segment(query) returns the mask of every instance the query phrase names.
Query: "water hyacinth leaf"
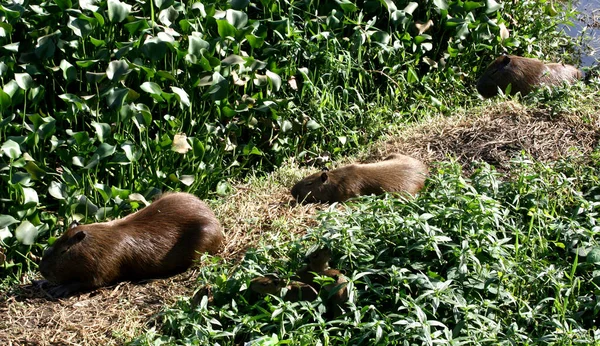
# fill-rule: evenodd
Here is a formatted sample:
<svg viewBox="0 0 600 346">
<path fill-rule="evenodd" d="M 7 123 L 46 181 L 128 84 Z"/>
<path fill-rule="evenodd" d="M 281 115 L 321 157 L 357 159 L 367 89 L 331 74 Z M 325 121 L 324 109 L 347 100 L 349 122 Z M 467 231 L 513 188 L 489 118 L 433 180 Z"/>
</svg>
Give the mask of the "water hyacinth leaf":
<svg viewBox="0 0 600 346">
<path fill-rule="evenodd" d="M 152 37 L 154 38 L 147 39 L 142 46 L 142 52 L 148 57 L 152 60 L 155 61 L 162 59 L 166 55 L 167 49 L 166 44 L 156 37 Z"/>
<path fill-rule="evenodd" d="M 0 90 L 0 111 L 4 111 L 10 108 L 11 104 L 12 104 L 11 97 L 6 93 L 2 90 Z"/>
<path fill-rule="evenodd" d="M 277 91 L 280 89 L 282 81 L 281 80 L 280 76 L 277 74 L 268 70 L 266 72 L 266 76 L 268 77 L 272 84 L 275 90 Z"/>
<path fill-rule="evenodd" d="M 76 80 L 77 76 L 77 73 L 75 67 L 67 61 L 63 59 L 60 64 L 60 68 L 63 72 L 63 77 L 66 81 L 70 82 Z"/>
<path fill-rule="evenodd" d="M 186 107 L 190 107 L 190 102 L 188 94 L 183 89 L 176 87 L 172 86 L 171 89 L 172 89 L 181 105 Z"/>
<path fill-rule="evenodd" d="M 404 9 L 405 12 L 412 15 L 414 11 L 418 8 L 418 3 L 414 2 L 409 2 L 407 6 Z"/>
<path fill-rule="evenodd" d="M 221 19 L 216 21 L 217 23 L 219 36 L 223 39 L 225 39 L 228 37 L 235 37 L 237 31 L 234 26 L 229 23 L 226 19 Z"/>
<path fill-rule="evenodd" d="M 58 29 L 55 33 L 38 38 L 37 44 L 34 51 L 37 57 L 43 59 L 48 59 L 53 57 L 56 49 L 55 38 L 59 38 L 61 33 Z"/>
<path fill-rule="evenodd" d="M 174 1 L 175 0 L 153 0 L 156 7 L 157 5 L 158 9 L 163 9 L 172 5 L 173 5 Z"/>
<path fill-rule="evenodd" d="M 55 181 L 52 181 L 48 189 L 48 193 L 52 196 L 57 199 L 62 200 L 66 199 L 68 197 L 67 190 L 67 186 L 63 183 Z"/>
<path fill-rule="evenodd" d="M 9 70 L 9 68 L 4 62 L 0 62 L 0 77 L 5 76 L 7 71 Z"/>
<path fill-rule="evenodd" d="M 84 167 L 85 163 L 84 163 L 85 161 L 83 157 L 79 156 L 73 156 L 71 161 L 72 165 L 79 167 Z"/>
<path fill-rule="evenodd" d="M 199 37 L 193 35 L 188 37 L 189 42 L 188 53 L 195 56 L 199 58 L 202 56 L 202 50 L 204 49 L 208 49 L 210 46 L 208 42 Z"/>
<path fill-rule="evenodd" d="M 96 59 L 93 59 L 95 60 L 80 60 L 76 61 L 76 64 L 81 67 L 83 68 L 87 68 L 93 65 L 100 60 Z"/>
<path fill-rule="evenodd" d="M 0 228 L 5 228 L 11 225 L 19 222 L 18 220 L 13 217 L 9 215 L 0 215 Z"/>
<path fill-rule="evenodd" d="M 130 142 L 126 142 L 121 145 L 121 147 L 125 153 L 126 156 L 129 161 L 130 162 L 134 162 L 138 160 L 142 155 L 141 151 L 135 150 L 135 146 L 131 143 Z"/>
<path fill-rule="evenodd" d="M 230 65 L 245 64 L 246 60 L 242 57 L 238 55 L 234 54 L 232 54 L 222 60 L 221 63 L 224 65 Z"/>
<path fill-rule="evenodd" d="M 226 196 L 231 193 L 233 189 L 231 185 L 226 181 L 221 181 L 217 184 L 216 193 L 221 196 Z"/>
<path fill-rule="evenodd" d="M 236 10 L 231 9 L 227 9 L 225 17 L 229 24 L 233 26 L 238 30 L 243 28 L 247 25 L 248 19 L 248 15 L 244 12 Z"/>
<path fill-rule="evenodd" d="M 125 75 L 125 74 L 129 73 L 129 66 L 127 62 L 122 60 L 117 60 L 119 61 L 114 61 L 110 62 L 106 72 L 107 77 L 112 81 L 119 80 L 121 76 Z"/>
<path fill-rule="evenodd" d="M 293 126 L 292 127 L 292 123 L 288 120 L 284 120 L 281 126 L 281 132 L 284 133 L 285 133 L 291 130 Z"/>
<path fill-rule="evenodd" d="M 235 10 L 241 10 L 247 7 L 250 2 L 249 0 L 228 0 L 228 3 L 231 8 Z"/>
<path fill-rule="evenodd" d="M 497 11 L 502 8 L 502 5 L 497 2 L 494 0 L 486 0 L 486 14 L 490 14 Z"/>
<path fill-rule="evenodd" d="M 15 80 L 17 84 L 21 89 L 26 90 L 27 90 L 34 86 L 34 83 L 32 77 L 27 73 L 15 73 Z"/>
<path fill-rule="evenodd" d="M 466 1 L 465 3 L 464 1 L 463 7 L 465 11 L 470 12 L 476 9 L 484 6 L 483 3 L 479 2 L 471 1 Z"/>
<path fill-rule="evenodd" d="M 188 152 L 192 148 L 188 142 L 187 137 L 185 133 L 182 133 L 174 135 L 171 147 L 171 150 L 181 154 L 184 154 Z"/>
<path fill-rule="evenodd" d="M 82 19 L 73 17 L 70 17 L 70 21 L 67 25 L 73 32 L 76 36 L 83 38 L 84 38 L 88 37 L 91 32 L 93 31 L 93 27 L 91 22 L 87 20 Z"/>
<path fill-rule="evenodd" d="M 264 45 L 265 39 L 262 37 L 260 37 L 253 34 L 249 34 L 245 36 L 245 37 L 249 43 L 252 48 L 256 49 L 262 47 L 263 43 Z"/>
<path fill-rule="evenodd" d="M 179 15 L 178 11 L 173 8 L 173 6 L 171 6 L 159 12 L 159 21 L 164 25 L 169 28 L 177 19 Z"/>
<path fill-rule="evenodd" d="M 306 127 L 310 130 L 316 130 L 320 128 L 322 126 L 314 120 L 313 121 L 312 119 L 307 122 Z"/>
<path fill-rule="evenodd" d="M 93 12 L 97 12 L 99 8 L 99 7 L 95 5 L 100 1 L 97 0 L 79 0 L 79 5 L 81 9 L 86 10 Z"/>
<path fill-rule="evenodd" d="M 393 13 L 392 12 L 397 10 L 397 8 L 393 0 L 384 0 L 384 2 L 387 8 L 389 13 Z"/>
<path fill-rule="evenodd" d="M 142 90 L 150 94 L 159 95 L 163 92 L 159 85 L 153 82 L 144 82 L 140 87 Z"/>
<path fill-rule="evenodd" d="M 107 139 L 111 132 L 110 125 L 106 123 L 103 123 L 93 122 L 91 123 L 95 130 L 98 139 L 101 143 L 105 141 Z"/>
<path fill-rule="evenodd" d="M 20 157 L 21 155 L 21 151 L 20 147 L 18 143 L 10 139 L 3 143 L 3 144 L 0 148 L 0 149 L 3 153 L 3 154 L 12 159 L 16 159 Z"/>
<path fill-rule="evenodd" d="M 193 184 L 195 180 L 195 176 L 193 175 L 181 175 L 179 179 L 181 183 L 187 186 L 189 186 Z"/>
<path fill-rule="evenodd" d="M 96 155 L 101 159 L 108 157 L 114 154 L 116 150 L 116 146 L 111 145 L 107 143 L 101 143 L 96 150 L 94 155 Z"/>
<path fill-rule="evenodd" d="M 64 11 L 71 8 L 72 7 L 72 3 L 71 0 L 54 0 L 54 1 L 62 11 Z"/>
<path fill-rule="evenodd" d="M 39 198 L 37 192 L 32 188 L 26 187 L 22 187 L 24 201 L 22 206 L 26 208 L 30 208 L 35 207 L 38 203 L 39 205 Z"/>
<path fill-rule="evenodd" d="M 128 93 L 128 88 L 120 88 L 114 87 L 107 93 L 106 97 L 108 104 L 109 107 L 113 109 L 117 109 L 121 107 L 123 104 L 123 102 Z"/>
<path fill-rule="evenodd" d="M 133 193 L 128 196 L 128 200 L 131 201 L 141 202 L 146 206 L 150 205 L 150 204 L 143 195 L 142 195 L 138 193 Z"/>
<path fill-rule="evenodd" d="M 124 26 L 131 36 L 139 33 L 143 31 L 144 30 L 149 28 L 148 22 L 145 20 L 137 20 L 139 21 L 135 21 L 125 24 L 124 25 Z"/>
<path fill-rule="evenodd" d="M 96 84 L 100 82 L 106 77 L 106 73 L 104 72 L 86 72 L 86 79 L 88 83 L 92 84 Z"/>
<path fill-rule="evenodd" d="M 108 0 L 108 16 L 109 20 L 113 23 L 117 23 L 121 22 L 127 18 L 131 11 L 132 6 L 121 2 L 117 0 Z"/>
<path fill-rule="evenodd" d="M 435 7 L 439 10 L 448 10 L 448 5 L 446 1 L 447 0 L 433 0 L 433 3 Z"/>
<path fill-rule="evenodd" d="M 15 233 L 17 240 L 21 243 L 25 245 L 31 245 L 35 244 L 35 240 L 37 239 L 38 233 L 38 229 L 29 221 L 25 220 L 16 228 Z"/>
</svg>

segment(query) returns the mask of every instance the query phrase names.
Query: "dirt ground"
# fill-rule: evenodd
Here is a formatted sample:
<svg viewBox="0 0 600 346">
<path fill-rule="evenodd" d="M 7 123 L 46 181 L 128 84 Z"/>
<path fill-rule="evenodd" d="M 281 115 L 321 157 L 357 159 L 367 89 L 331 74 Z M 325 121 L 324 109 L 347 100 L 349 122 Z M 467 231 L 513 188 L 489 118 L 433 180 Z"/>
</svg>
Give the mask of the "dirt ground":
<svg viewBox="0 0 600 346">
<path fill-rule="evenodd" d="M 180 296 L 193 296 L 196 287 L 196 270 L 191 270 L 172 278 L 141 283 L 124 283 L 58 300 L 52 299 L 41 289 L 26 282 L 8 292 L 0 292 L 0 345 L 119 345 L 132 338 L 151 325 L 163 307 L 173 303 Z M 393 151 L 415 156 L 429 163 L 446 160 L 450 156 L 455 157 L 463 166 L 465 173 L 469 173 L 471 161 L 482 160 L 491 163 L 503 172 L 509 169 L 508 161 L 522 151 L 541 161 L 550 161 L 575 152 L 589 153 L 597 146 L 600 135 L 600 114 L 584 117 L 575 114 L 552 116 L 545 110 L 530 110 L 514 102 L 506 102 L 474 115 L 469 113 L 451 118 L 438 119 L 415 126 L 374 146 L 366 154 L 363 161 L 377 161 Z M 247 185 L 236 185 L 236 193 L 221 200 L 212 206 L 226 229 L 227 243 L 221 255 L 227 260 L 236 260 L 242 257 L 246 249 L 271 232 L 279 232 L 283 226 L 290 237 L 300 234 L 315 223 L 312 217 L 319 206 L 305 206 L 290 204 L 289 188 L 293 182 L 276 172 L 265 179 L 264 184 L 258 188 Z"/>
</svg>

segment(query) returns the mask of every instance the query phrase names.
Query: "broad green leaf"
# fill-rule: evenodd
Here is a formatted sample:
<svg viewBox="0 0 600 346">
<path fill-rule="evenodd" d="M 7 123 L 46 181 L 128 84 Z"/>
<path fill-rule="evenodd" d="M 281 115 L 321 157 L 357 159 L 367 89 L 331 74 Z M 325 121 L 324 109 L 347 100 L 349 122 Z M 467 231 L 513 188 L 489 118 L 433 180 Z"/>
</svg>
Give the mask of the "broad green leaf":
<svg viewBox="0 0 600 346">
<path fill-rule="evenodd" d="M 412 15 L 414 11 L 418 8 L 418 3 L 414 2 L 409 2 L 407 6 L 404 8 L 404 12 Z"/>
<path fill-rule="evenodd" d="M 0 228 L 0 240 L 4 240 L 12 237 L 13 236 L 8 227 L 3 227 L 5 228 Z"/>
<path fill-rule="evenodd" d="M 114 154 L 116 150 L 116 147 L 111 145 L 107 143 L 103 143 L 98 146 L 98 147 L 94 155 L 98 155 L 99 159 L 101 159 L 105 158 Z"/>
<path fill-rule="evenodd" d="M 9 69 L 9 68 L 5 63 L 0 61 L 0 77 L 2 77 L 6 75 L 6 73 Z"/>
<path fill-rule="evenodd" d="M 238 55 L 234 54 L 232 54 L 222 60 L 221 63 L 227 66 L 228 65 L 245 64 L 246 60 L 242 57 Z"/>
<path fill-rule="evenodd" d="M 433 3 L 438 10 L 446 10 L 448 9 L 448 5 L 446 1 L 447 0 L 433 0 Z"/>
<path fill-rule="evenodd" d="M 249 5 L 250 1 L 248 0 L 228 0 L 228 3 L 231 8 L 235 10 L 241 10 L 245 8 Z"/>
<path fill-rule="evenodd" d="M 26 90 L 27 90 L 34 86 L 34 84 L 33 80 L 29 74 L 27 73 L 15 73 L 15 80 L 17 84 L 21 89 Z"/>
<path fill-rule="evenodd" d="M 410 84 L 420 81 L 419 80 L 418 76 L 415 70 L 411 67 L 408 68 L 407 78 L 407 82 Z"/>
<path fill-rule="evenodd" d="M 98 139 L 102 143 L 107 139 L 111 132 L 111 129 L 109 124 L 105 123 L 91 122 L 91 124 L 94 128 Z"/>
<path fill-rule="evenodd" d="M 160 10 L 173 5 L 174 1 L 175 0 L 153 0 L 156 7 Z"/>
<path fill-rule="evenodd" d="M 143 31 L 149 28 L 148 21 L 144 19 L 143 20 L 139 20 L 124 24 L 125 29 L 126 28 L 130 35 L 137 35 Z"/>
<path fill-rule="evenodd" d="M 351 13 L 357 11 L 358 9 L 358 7 L 352 2 L 348 0 L 335 0 L 335 2 L 339 4 L 343 12 L 347 13 Z"/>
<path fill-rule="evenodd" d="M 18 143 L 12 140 L 6 140 L 8 141 L 4 142 L 0 149 L 6 156 L 12 159 L 16 159 L 20 157 L 21 156 L 21 152 L 20 147 Z"/>
<path fill-rule="evenodd" d="M 200 37 L 197 37 L 192 35 L 188 37 L 189 42 L 188 53 L 193 55 L 199 58 L 202 56 L 202 49 L 208 49 L 210 46 L 208 42 L 204 40 Z"/>
<path fill-rule="evenodd" d="M 179 179 L 181 183 L 187 186 L 189 186 L 193 184 L 195 180 L 195 176 L 193 175 L 181 175 Z"/>
<path fill-rule="evenodd" d="M 18 53 L 20 44 L 18 42 L 16 43 L 7 44 L 1 47 L 4 48 L 4 49 L 13 53 Z"/>
<path fill-rule="evenodd" d="M 291 122 L 288 120 L 284 120 L 284 121 L 281 126 L 281 132 L 284 133 L 285 133 L 291 130 L 293 126 Z"/>
<path fill-rule="evenodd" d="M 151 94 L 155 94 L 160 95 L 162 92 L 162 90 L 159 85 L 153 82 L 144 82 L 140 87 L 142 90 Z"/>
<path fill-rule="evenodd" d="M 230 24 L 238 30 L 243 28 L 247 25 L 248 19 L 248 17 L 246 13 L 241 11 L 230 9 L 229 8 L 226 12 L 225 18 L 228 22 Z"/>
<path fill-rule="evenodd" d="M 117 109 L 121 107 L 123 104 L 123 102 L 128 93 L 129 89 L 125 88 L 122 88 L 114 87 L 107 93 L 106 98 L 109 107 L 113 109 Z"/>
<path fill-rule="evenodd" d="M 38 166 L 35 162 L 31 161 L 29 161 L 24 167 L 27 172 L 31 175 L 32 179 L 36 180 L 40 180 L 42 177 L 46 175 L 46 172 Z"/>
<path fill-rule="evenodd" d="M 16 223 L 20 222 L 19 221 L 13 217 L 9 215 L 0 215 L 0 228 L 4 228 Z"/>
<path fill-rule="evenodd" d="M 93 27 L 91 22 L 87 20 L 82 19 L 73 17 L 70 17 L 70 22 L 66 25 L 72 30 L 75 35 L 84 38 L 88 37 L 91 32 L 93 31 Z"/>
<path fill-rule="evenodd" d="M 72 7 L 72 3 L 71 0 L 54 0 L 54 1 L 62 11 L 64 11 L 71 8 Z"/>
<path fill-rule="evenodd" d="M 463 8 L 466 12 L 470 12 L 476 9 L 484 6 L 483 3 L 479 2 L 471 1 L 468 1 L 464 2 Z"/>
<path fill-rule="evenodd" d="M 4 111 L 10 108 L 11 104 L 12 104 L 11 97 L 6 93 L 2 90 L 0 90 L 0 111 Z"/>
<path fill-rule="evenodd" d="M 226 181 L 221 181 L 217 184 L 216 193 L 221 196 L 225 196 L 231 193 L 233 190 L 232 186 Z"/>
<path fill-rule="evenodd" d="M 23 195 L 24 199 L 23 206 L 26 208 L 31 208 L 37 206 L 39 203 L 39 198 L 37 192 L 32 188 L 27 187 L 23 187 L 22 189 L 23 191 Z"/>
<path fill-rule="evenodd" d="M 85 74 L 87 82 L 91 84 L 96 84 L 100 82 L 106 77 L 106 73 L 102 72 L 86 72 L 86 74 Z"/>
<path fill-rule="evenodd" d="M 268 70 L 267 69 L 266 74 L 267 76 L 271 82 L 275 90 L 277 91 L 280 89 L 282 81 L 281 80 L 280 76 L 275 73 L 272 72 Z"/>
<path fill-rule="evenodd" d="M 190 107 L 191 104 L 190 103 L 188 94 L 183 89 L 176 87 L 172 86 L 171 88 L 175 94 L 177 98 L 181 104 L 182 105 L 186 107 Z"/>
<path fill-rule="evenodd" d="M 41 59 L 49 59 L 53 57 L 56 49 L 56 45 L 55 41 L 61 36 L 61 33 L 58 29 L 55 33 L 40 37 L 37 42 L 35 49 L 35 55 Z"/>
<path fill-rule="evenodd" d="M 63 77 L 69 82 L 76 80 L 77 76 L 77 72 L 74 66 L 67 61 L 63 59 L 60 64 L 60 68 L 63 72 Z"/>
<path fill-rule="evenodd" d="M 134 162 L 138 160 L 142 155 L 141 151 L 136 150 L 134 145 L 130 142 L 126 142 L 121 145 L 121 147 L 125 153 L 126 156 L 129 161 L 130 162 Z"/>
<path fill-rule="evenodd" d="M 159 12 L 159 21 L 164 25 L 169 28 L 177 19 L 180 13 L 171 6 Z"/>
<path fill-rule="evenodd" d="M 48 193 L 52 196 L 57 199 L 62 200 L 66 199 L 68 197 L 67 190 L 67 186 L 63 183 L 55 181 L 52 181 L 48 189 Z"/>
<path fill-rule="evenodd" d="M 311 119 L 307 122 L 306 127 L 310 130 L 315 130 L 320 128 L 322 126 L 316 122 L 317 121 Z"/>
<path fill-rule="evenodd" d="M 86 10 L 93 12 L 94 12 L 98 11 L 99 7 L 95 5 L 99 3 L 99 1 L 97 0 L 79 0 L 79 5 L 81 9 Z"/>
<path fill-rule="evenodd" d="M 15 235 L 18 241 L 25 245 L 34 245 L 38 234 L 38 229 L 29 221 L 25 220 L 17 227 L 15 231 Z"/>
<path fill-rule="evenodd" d="M 108 16 L 109 20 L 113 23 L 117 23 L 121 22 L 127 18 L 131 11 L 132 6 L 125 3 L 120 2 L 119 0 L 108 0 Z"/>
<path fill-rule="evenodd" d="M 129 73 L 129 66 L 127 62 L 122 60 L 117 60 L 119 61 L 111 61 L 106 71 L 106 74 L 108 78 L 112 81 L 119 80 L 121 76 L 125 75 L 125 74 Z"/>
<path fill-rule="evenodd" d="M 500 4 L 494 0 L 486 0 L 486 14 L 489 14 L 497 11 L 502 8 L 502 5 Z"/>
<path fill-rule="evenodd" d="M 221 19 L 216 21 L 217 23 L 219 36 L 223 39 L 225 39 L 228 37 L 235 37 L 237 31 L 235 27 L 229 23 L 226 19 Z"/>
<path fill-rule="evenodd" d="M 165 43 L 158 38 L 154 37 L 144 41 L 144 43 L 142 46 L 142 52 L 148 57 L 154 61 L 161 60 L 165 56 L 167 51 L 167 47 Z"/>
</svg>

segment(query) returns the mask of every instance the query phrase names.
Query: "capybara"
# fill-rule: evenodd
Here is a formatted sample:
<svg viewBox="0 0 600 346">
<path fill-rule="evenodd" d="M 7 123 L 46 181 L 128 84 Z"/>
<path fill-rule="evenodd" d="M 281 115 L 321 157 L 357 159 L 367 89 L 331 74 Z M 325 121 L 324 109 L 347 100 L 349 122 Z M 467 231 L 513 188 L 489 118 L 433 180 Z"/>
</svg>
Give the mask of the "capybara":
<svg viewBox="0 0 600 346">
<path fill-rule="evenodd" d="M 328 263 L 331 259 L 332 254 L 330 248 L 324 247 L 311 253 L 306 257 L 307 265 L 298 270 L 296 274 L 299 281 L 309 285 L 321 291 L 323 299 L 327 301 L 329 309 L 333 310 L 333 316 L 336 317 L 343 313 L 341 305 L 348 300 L 347 280 L 339 270 L 330 268 Z M 316 275 L 330 277 L 335 281 L 322 286 L 314 280 Z"/>
<path fill-rule="evenodd" d="M 366 164 L 353 164 L 329 171 L 324 171 L 310 175 L 295 184 L 291 190 L 291 194 L 300 202 L 341 202 L 357 196 L 374 194 L 378 195 L 387 192 L 405 192 L 413 195 L 423 188 L 428 170 L 427 166 L 420 161 L 411 157 L 399 154 L 392 154 L 384 160 L 379 162 Z"/>
<path fill-rule="evenodd" d="M 283 280 L 282 280 L 273 275 L 268 275 L 260 277 L 252 279 L 249 287 L 251 291 L 263 295 L 269 294 L 278 295 L 282 288 L 286 287 L 287 291 L 283 298 L 284 301 L 296 302 L 299 301 L 314 301 L 318 296 L 317 291 L 311 286 L 302 282 L 292 281 L 287 286 Z"/>
<path fill-rule="evenodd" d="M 90 289 L 125 280 L 137 280 L 170 276 L 186 270 L 204 252 L 215 254 L 221 246 L 224 238 L 221 225 L 209 207 L 194 195 L 186 193 L 166 193 L 148 206 L 121 219 L 108 222 L 80 225 L 75 223 L 44 252 L 39 268 L 45 279 L 59 286 L 49 290 L 53 296 L 64 296 L 80 290 Z"/>
<path fill-rule="evenodd" d="M 479 93 L 485 98 L 489 98 L 498 95 L 498 88 L 504 92 L 509 84 L 511 84 L 510 94 L 513 95 L 519 92 L 524 96 L 542 84 L 553 85 L 558 85 L 564 82 L 570 82 L 583 78 L 582 72 L 575 66 L 557 63 L 545 63 L 537 59 L 510 55 L 504 55 L 499 57 L 487 67 L 487 69 L 479 79 L 476 86 Z"/>
</svg>

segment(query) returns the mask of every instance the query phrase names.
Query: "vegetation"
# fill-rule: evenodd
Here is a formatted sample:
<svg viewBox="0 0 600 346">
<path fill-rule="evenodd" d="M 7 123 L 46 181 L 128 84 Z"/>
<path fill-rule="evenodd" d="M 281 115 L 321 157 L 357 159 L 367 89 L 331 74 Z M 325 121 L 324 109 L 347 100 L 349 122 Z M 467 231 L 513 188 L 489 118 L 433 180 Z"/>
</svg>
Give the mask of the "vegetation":
<svg viewBox="0 0 600 346">
<path fill-rule="evenodd" d="M 286 344 L 385 345 L 406 343 L 415 344 L 591 344 L 600 342 L 600 333 L 595 327 L 600 307 L 600 267 L 597 238 L 600 230 L 595 219 L 600 205 L 597 199 L 599 167 L 597 162 L 582 165 L 581 157 L 549 165 L 534 163 L 525 158 L 512 162 L 515 179 L 506 181 L 488 164 L 480 164 L 470 178 L 462 177 L 460 165 L 449 163 L 441 164 L 428 182 L 426 189 L 417 199 L 406 201 L 390 196 L 381 198 L 365 197 L 345 206 L 333 206 L 319 215 L 320 225 L 299 240 L 281 244 L 269 240 L 247 255 L 240 265 L 224 264 L 202 267 L 199 283 L 212 285 L 213 303 L 208 305 L 208 297 L 183 300 L 163 313 L 161 334 L 152 329 L 138 344 L 204 344 L 208 343 L 231 344 L 254 340 L 263 345 Z M 274 295 L 254 302 L 248 298 L 247 285 L 253 276 L 275 272 L 286 279 L 292 276 L 307 251 L 324 244 L 333 249 L 334 267 L 344 269 L 349 279 L 350 301 L 345 307 L 345 315 L 332 320 L 325 319 L 323 301 L 289 303 Z"/>
<path fill-rule="evenodd" d="M 271 171 L 290 158 L 305 164 L 323 155 L 339 158 L 356 153 L 383 135 L 424 118 L 449 115 L 480 102 L 472 87 L 481 70 L 501 51 L 573 63 L 573 40 L 557 29 L 574 15 L 571 10 L 557 11 L 552 1 L 481 1 L 435 0 L 419 2 L 379 0 L 296 1 L 290 0 L 230 1 L 8 0 L 0 3 L 0 276 L 5 288 L 36 269 L 38 257 L 72 219 L 91 222 L 120 217 L 138 209 L 162 190 L 184 190 L 206 198 L 232 193 L 231 181 Z M 298 241 L 274 231 L 271 241 L 248 253 L 238 266 L 225 259 L 211 258 L 218 265 L 202 267 L 199 285 L 211 285 L 215 300 L 185 298 L 162 314 L 158 325 L 133 343 L 229 344 L 252 340 L 262 343 L 342 344 L 447 343 L 585 343 L 600 342 L 593 317 L 598 314 L 598 278 L 596 209 L 597 163 L 581 158 L 550 165 L 516 160 L 510 179 L 500 179 L 494 168 L 482 164 L 469 179 L 462 177 L 457 164 L 442 164 L 419 199 L 404 202 L 390 197 L 360 199 L 346 206 L 334 206 L 318 216 L 319 225 Z M 250 277 L 274 271 L 289 279 L 309 248 L 326 243 L 334 249 L 335 265 L 347 271 L 351 298 L 344 315 L 334 320 L 324 319 L 322 301 L 290 303 L 273 296 L 253 302 L 245 292 Z M 556 94 L 543 90 L 527 99 L 559 113 L 574 105 L 568 92 L 561 88 Z M 272 230 L 285 229 L 286 222 L 278 219 Z"/>
</svg>

